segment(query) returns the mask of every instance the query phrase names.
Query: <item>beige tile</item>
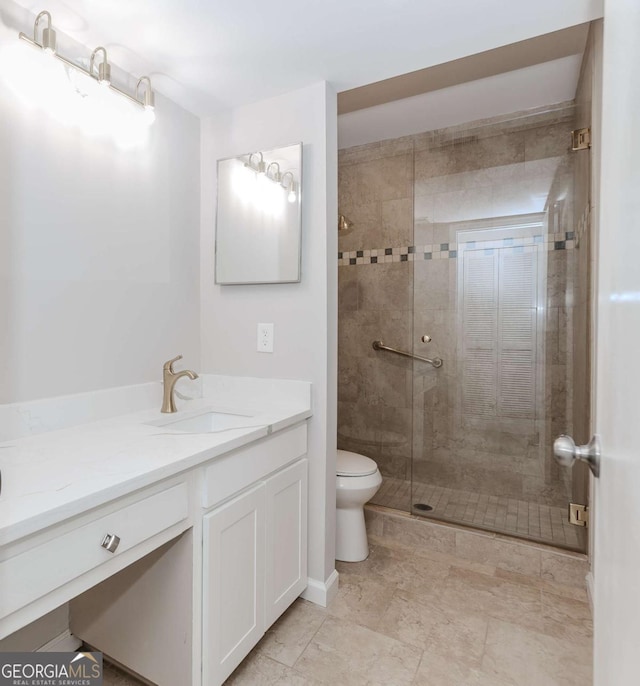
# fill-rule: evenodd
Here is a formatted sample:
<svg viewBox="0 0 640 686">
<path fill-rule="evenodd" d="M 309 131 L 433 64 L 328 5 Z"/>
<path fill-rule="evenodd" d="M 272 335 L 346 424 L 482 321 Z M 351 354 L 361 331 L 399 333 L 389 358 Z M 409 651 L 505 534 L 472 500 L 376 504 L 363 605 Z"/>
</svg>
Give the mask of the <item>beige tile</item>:
<svg viewBox="0 0 640 686">
<path fill-rule="evenodd" d="M 560 641 L 556 638 L 509 623 L 493 620 L 489 624 L 485 653 L 482 663 L 483 670 L 499 679 L 522 686 L 581 686 L 591 683 L 591 648 L 590 641 Z"/>
<path fill-rule="evenodd" d="M 494 566 L 474 562 L 460 558 L 451 553 L 440 552 L 432 548 L 419 546 L 392 538 L 372 535 L 369 540 L 370 544 L 379 545 L 392 550 L 402 551 L 414 557 L 418 560 L 426 560 L 444 565 L 450 568 L 455 567 L 469 570 L 488 575 L 494 575 L 496 570 Z M 411 591 L 415 590 L 407 587 L 401 590 L 407 590 Z"/>
<path fill-rule="evenodd" d="M 374 535 L 381 536 L 383 529 L 383 515 L 376 511 L 365 507 L 365 518 L 368 535 Z"/>
<path fill-rule="evenodd" d="M 320 682 L 309 676 L 302 675 L 287 667 L 261 654 L 254 652 L 248 656 L 225 682 L 225 686 L 319 686 Z"/>
<path fill-rule="evenodd" d="M 456 536 L 456 554 L 460 557 L 478 562 L 494 565 L 498 568 L 536 577 L 540 577 L 541 563 L 541 553 L 538 549 L 514 542 L 513 543 L 480 534 L 457 531 Z"/>
<path fill-rule="evenodd" d="M 359 290 L 358 295 L 359 310 L 382 311 L 388 310 L 393 311 L 401 310 L 410 311 L 413 289 L 413 282 L 412 273 L 407 263 L 398 263 L 373 264 L 362 268 L 358 275 Z M 369 347 L 373 339 L 368 342 Z"/>
<path fill-rule="evenodd" d="M 441 601 L 439 589 L 435 586 L 431 595 L 418 595 L 399 591 L 395 594 L 387 610 L 380 620 L 378 631 L 413 646 L 436 653 L 467 664 L 479 665 L 483 654 L 488 622 L 487 618 L 458 609 L 453 609 Z"/>
<path fill-rule="evenodd" d="M 400 590 L 417 594 L 430 594 L 437 583 L 442 581 L 448 576 L 450 567 L 449 562 L 438 561 L 422 555 L 411 549 L 396 549 L 374 544 L 370 546 L 370 554 L 367 560 L 357 563 L 337 563 L 341 583 L 349 577 L 354 575 L 358 577 L 368 576 L 394 585 Z"/>
<path fill-rule="evenodd" d="M 328 684 L 344 686 L 402 686 L 411 684 L 416 673 L 422 654 L 421 650 L 347 621 L 329 616 L 295 665 L 296 671 Z"/>
<path fill-rule="evenodd" d="M 593 639 L 593 624 L 590 606 L 588 602 L 569 598 L 542 590 L 542 601 L 543 629 L 544 633 L 571 641 L 572 640 Z"/>
<path fill-rule="evenodd" d="M 543 551 L 541 555 L 541 575 L 543 579 L 564 585 L 573 586 L 582 589 L 586 586 L 585 578 L 588 571 L 588 563 L 586 557 L 577 555 L 575 556 L 558 552 L 548 551 L 550 552 Z"/>
<path fill-rule="evenodd" d="M 532 586 L 540 590 L 569 599 L 576 600 L 582 602 L 587 602 L 588 598 L 586 588 L 586 586 L 582 588 L 558 584 L 554 582 L 542 579 L 507 571 L 502 569 L 496 569 L 495 576 L 514 582 Z"/>
<path fill-rule="evenodd" d="M 486 674 L 480 669 L 470 666 L 466 663 L 452 660 L 449 658 L 430 651 L 425 651 L 422 658 L 416 677 L 413 683 L 417 686 L 514 686 L 513 682 L 498 680 L 494 676 Z"/>
<path fill-rule="evenodd" d="M 428 550 L 453 554 L 455 550 L 455 529 L 410 518 L 390 516 L 384 519 L 383 532 L 384 537 L 391 538 L 401 543 L 423 547 Z"/>
<path fill-rule="evenodd" d="M 408 246 L 413 244 L 413 197 L 406 197 L 400 199 L 382 201 L 382 241 L 379 247 L 383 247 Z"/>
<path fill-rule="evenodd" d="M 554 125 L 541 127 L 532 129 L 526 132 L 525 137 L 525 157 L 527 161 L 565 155 L 569 153 L 571 141 L 571 127 L 566 122 Z"/>
<path fill-rule="evenodd" d="M 267 632 L 258 645 L 256 651 L 283 664 L 291 667 L 302 653 L 327 616 L 327 611 L 319 606 L 299 598 Z"/>
<path fill-rule="evenodd" d="M 543 625 L 542 618 L 541 593 L 537 588 L 469 570 L 453 567 L 450 574 L 445 582 L 441 599 L 452 609 L 462 610 L 506 621 L 510 621 L 541 630 Z"/>
<path fill-rule="evenodd" d="M 344 197 L 339 204 L 340 210 L 353 224 L 350 230 L 338 232 L 338 251 L 356 250 L 368 248 L 383 247 L 378 245 L 382 238 L 381 227 L 381 203 L 377 201 L 363 203 L 357 193 L 345 190 L 341 193 Z"/>
<path fill-rule="evenodd" d="M 365 162 L 358 164 L 358 178 L 356 184 L 356 189 L 359 196 L 364 202 L 409 198 L 413 196 L 413 154 L 401 154 L 394 156 Z"/>
<path fill-rule="evenodd" d="M 340 312 L 353 311 L 358 309 L 358 287 L 356 270 L 352 269 L 340 269 L 338 272 L 338 307 Z"/>
<path fill-rule="evenodd" d="M 363 626 L 376 629 L 380 616 L 384 613 L 390 603 L 396 588 L 393 582 L 378 579 L 371 575 L 344 574 L 339 580 L 339 587 L 337 595 L 327 609 L 329 615 Z M 340 565 L 339 570 L 344 567 Z"/>
<path fill-rule="evenodd" d="M 105 661 L 103 671 L 103 686 L 143 686 L 143 683 L 134 677 Z"/>
</svg>

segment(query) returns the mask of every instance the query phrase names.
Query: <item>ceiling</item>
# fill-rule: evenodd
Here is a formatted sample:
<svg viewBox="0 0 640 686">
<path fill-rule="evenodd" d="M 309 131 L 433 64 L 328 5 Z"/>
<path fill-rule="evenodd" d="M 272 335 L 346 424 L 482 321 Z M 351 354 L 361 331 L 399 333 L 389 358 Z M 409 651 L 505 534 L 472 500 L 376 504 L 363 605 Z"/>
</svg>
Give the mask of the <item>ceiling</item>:
<svg viewBox="0 0 640 686">
<path fill-rule="evenodd" d="M 91 49 L 104 44 L 114 65 L 135 75 L 150 73 L 156 89 L 194 113 L 205 115 L 286 92 L 327 79 L 340 92 L 602 17 L 602 0 L 481 0 L 301 0 L 235 0 L 52 0 L 0 0 L 0 19 L 11 28 L 30 32 L 34 15 L 43 8 L 52 12 L 55 29 Z"/>
<path fill-rule="evenodd" d="M 458 125 L 571 101 L 575 98 L 583 54 L 578 54 L 464 83 L 463 83 L 340 115 L 338 119 L 338 142 L 341 149 Z"/>
</svg>

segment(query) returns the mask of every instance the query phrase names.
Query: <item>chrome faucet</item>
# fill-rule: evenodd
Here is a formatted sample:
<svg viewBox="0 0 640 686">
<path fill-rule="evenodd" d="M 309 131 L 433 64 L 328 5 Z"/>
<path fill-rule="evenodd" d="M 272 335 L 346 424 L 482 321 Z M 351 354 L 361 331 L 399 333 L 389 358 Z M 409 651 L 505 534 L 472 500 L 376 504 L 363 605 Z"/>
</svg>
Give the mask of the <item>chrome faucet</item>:
<svg viewBox="0 0 640 686">
<path fill-rule="evenodd" d="M 161 411 L 163 413 L 175 413 L 177 409 L 175 404 L 174 393 L 175 384 L 179 378 L 186 376 L 193 380 L 197 379 L 198 375 L 194 372 L 190 370 L 184 370 L 176 373 L 173 369 L 173 364 L 182 358 L 182 354 L 178 356 L 164 363 L 163 370 L 163 401 Z"/>
</svg>

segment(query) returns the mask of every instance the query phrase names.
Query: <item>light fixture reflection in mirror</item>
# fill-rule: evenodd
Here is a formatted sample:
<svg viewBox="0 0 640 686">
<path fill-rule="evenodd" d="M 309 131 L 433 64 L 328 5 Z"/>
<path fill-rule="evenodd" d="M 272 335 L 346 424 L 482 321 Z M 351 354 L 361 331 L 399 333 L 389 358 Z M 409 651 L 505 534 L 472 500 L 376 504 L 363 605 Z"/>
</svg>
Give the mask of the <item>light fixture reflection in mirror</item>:
<svg viewBox="0 0 640 686">
<path fill-rule="evenodd" d="M 258 283 L 294 283 L 300 280 L 301 210 L 302 144 L 296 144 L 274 149 L 257 151 L 220 160 L 217 164 L 216 255 L 216 283 L 224 285 Z"/>
<path fill-rule="evenodd" d="M 295 178 L 291 172 L 286 172 L 282 177 L 281 185 L 286 189 L 287 193 L 287 199 L 289 203 L 295 203 L 297 199 L 296 186 Z"/>
<path fill-rule="evenodd" d="M 239 161 L 234 166 L 232 177 L 232 185 L 234 193 L 244 206 L 251 205 L 253 209 L 272 217 L 282 216 L 283 195 L 282 188 L 275 184 L 263 173 L 255 173 Z"/>
<path fill-rule="evenodd" d="M 267 166 L 261 153 L 252 153 L 249 157 L 249 161 L 245 162 L 238 160 L 234 167 L 232 185 L 234 192 L 243 203 L 252 205 L 266 215 L 276 218 L 284 215 L 284 202 L 295 203 L 297 200 L 296 185 L 292 171 L 281 174 L 279 162 L 272 162 Z"/>
</svg>

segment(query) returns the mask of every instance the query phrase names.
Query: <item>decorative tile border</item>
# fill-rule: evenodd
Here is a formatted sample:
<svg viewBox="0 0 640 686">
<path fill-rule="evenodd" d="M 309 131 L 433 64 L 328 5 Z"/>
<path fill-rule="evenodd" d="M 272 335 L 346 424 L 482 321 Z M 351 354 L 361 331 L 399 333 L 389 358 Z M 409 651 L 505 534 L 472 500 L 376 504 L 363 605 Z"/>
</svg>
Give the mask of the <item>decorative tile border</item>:
<svg viewBox="0 0 640 686">
<path fill-rule="evenodd" d="M 453 259 L 457 258 L 459 251 L 467 249 L 476 249 L 476 241 L 469 241 L 459 245 L 455 243 L 430 244 L 338 252 L 338 266 L 364 265 L 397 262 L 408 262 L 438 259 Z M 481 248 L 489 252 L 495 249 L 509 247 L 515 252 L 528 252 L 539 249 L 544 245 L 545 251 L 572 250 L 575 246 L 574 232 L 543 235 L 522 238 L 509 238 L 493 241 L 481 241 Z"/>
</svg>

